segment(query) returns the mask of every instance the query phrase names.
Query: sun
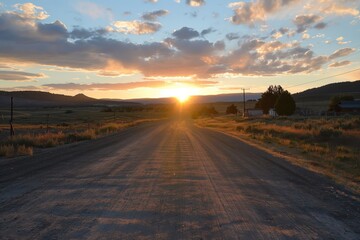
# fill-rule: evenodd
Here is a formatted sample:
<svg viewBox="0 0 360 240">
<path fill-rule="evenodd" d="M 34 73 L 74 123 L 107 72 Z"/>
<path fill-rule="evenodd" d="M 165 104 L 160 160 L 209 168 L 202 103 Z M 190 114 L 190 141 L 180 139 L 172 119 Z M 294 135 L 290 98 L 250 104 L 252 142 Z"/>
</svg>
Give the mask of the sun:
<svg viewBox="0 0 360 240">
<path fill-rule="evenodd" d="M 179 103 L 183 104 L 187 102 L 190 98 L 191 96 L 196 94 L 196 89 L 191 87 L 176 87 L 174 88 L 170 88 L 164 89 L 163 94 L 164 96 L 173 97 L 177 99 Z"/>
<path fill-rule="evenodd" d="M 174 95 L 180 103 L 184 103 L 189 99 L 190 95 L 189 96 L 189 91 L 185 90 L 187 89 L 179 88 L 181 89 L 177 89 Z"/>
<path fill-rule="evenodd" d="M 176 96 L 177 100 L 181 103 L 184 103 L 188 100 L 189 96 L 188 96 L 182 95 L 184 96 Z"/>
</svg>

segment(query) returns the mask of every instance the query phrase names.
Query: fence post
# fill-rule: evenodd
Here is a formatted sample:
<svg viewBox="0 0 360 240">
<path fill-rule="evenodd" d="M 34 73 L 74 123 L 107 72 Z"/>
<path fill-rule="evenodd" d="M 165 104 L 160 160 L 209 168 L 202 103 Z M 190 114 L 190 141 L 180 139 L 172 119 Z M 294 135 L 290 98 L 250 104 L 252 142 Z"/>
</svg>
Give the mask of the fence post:
<svg viewBox="0 0 360 240">
<path fill-rule="evenodd" d="M 13 120 L 13 97 L 11 97 L 11 107 L 10 122 L 9 120 L 10 126 L 10 135 L 11 137 L 14 136 Z"/>
<path fill-rule="evenodd" d="M 46 133 L 50 132 L 49 131 L 49 118 L 50 114 L 47 114 L 47 120 Z"/>
</svg>

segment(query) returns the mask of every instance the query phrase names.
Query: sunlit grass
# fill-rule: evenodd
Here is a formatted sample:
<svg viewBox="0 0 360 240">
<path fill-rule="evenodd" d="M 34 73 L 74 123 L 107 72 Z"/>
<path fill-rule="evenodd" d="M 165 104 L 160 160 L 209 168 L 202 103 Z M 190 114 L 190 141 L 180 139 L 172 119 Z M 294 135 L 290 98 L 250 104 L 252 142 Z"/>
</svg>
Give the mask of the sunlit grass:
<svg viewBox="0 0 360 240">
<path fill-rule="evenodd" d="M 110 134 L 115 133 L 123 129 L 146 122 L 159 120 L 166 117 L 171 108 L 160 106 L 150 106 L 145 109 L 139 108 L 106 108 L 107 112 L 102 108 L 83 108 L 61 109 L 56 108 L 52 109 L 22 109 L 21 112 L 15 112 L 16 117 L 15 128 L 15 136 L 9 138 L 9 125 L 4 123 L 9 119 L 3 119 L 3 123 L 0 126 L 0 156 L 13 157 L 23 155 L 33 155 L 33 149 L 49 148 L 71 143 L 95 139 Z M 48 122 L 46 117 L 49 112 L 50 117 Z"/>
<path fill-rule="evenodd" d="M 244 137 L 247 139 L 260 142 L 265 145 L 274 150 L 285 147 L 287 150 L 282 149 L 281 152 L 286 152 L 304 160 L 296 163 L 315 170 L 342 181 L 350 182 L 356 189 L 360 190 L 359 184 L 360 180 L 360 117 L 353 116 L 325 118 L 275 118 L 238 118 L 221 116 L 213 118 L 205 118 L 194 120 L 198 125 L 215 129 Z"/>
</svg>

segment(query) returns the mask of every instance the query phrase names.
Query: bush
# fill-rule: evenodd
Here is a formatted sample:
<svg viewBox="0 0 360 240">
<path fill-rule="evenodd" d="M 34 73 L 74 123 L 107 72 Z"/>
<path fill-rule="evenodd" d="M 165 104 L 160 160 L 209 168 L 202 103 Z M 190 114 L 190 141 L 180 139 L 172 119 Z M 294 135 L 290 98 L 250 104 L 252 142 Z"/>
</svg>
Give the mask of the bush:
<svg viewBox="0 0 360 240">
<path fill-rule="evenodd" d="M 212 116 L 218 114 L 218 113 L 214 107 L 215 106 L 196 106 L 192 109 L 192 113 L 191 114 L 194 119 L 200 116 Z"/>
<path fill-rule="evenodd" d="M 236 106 L 233 104 L 231 104 L 231 105 L 227 107 L 226 112 L 226 114 L 237 114 L 238 110 Z"/>
<path fill-rule="evenodd" d="M 33 154 L 33 147 L 29 147 L 22 145 L 21 145 L 17 147 L 16 150 L 17 155 L 21 156 L 22 155 L 27 155 L 32 156 Z"/>
<path fill-rule="evenodd" d="M 32 147 L 28 147 L 24 145 L 18 145 L 18 146 L 11 144 L 7 144 L 9 145 L 1 145 L 0 148 L 0 156 L 10 157 L 27 155 L 32 156 L 33 154 L 33 149 Z"/>
<path fill-rule="evenodd" d="M 324 140 L 329 140 L 329 139 L 338 137 L 342 135 L 342 132 L 341 131 L 330 128 L 322 128 L 319 130 L 318 137 Z"/>
<path fill-rule="evenodd" d="M 0 148 L 0 156 L 11 157 L 13 157 L 15 154 L 15 149 L 14 145 L 10 145 L 11 144 L 7 145 L 1 145 Z"/>
</svg>

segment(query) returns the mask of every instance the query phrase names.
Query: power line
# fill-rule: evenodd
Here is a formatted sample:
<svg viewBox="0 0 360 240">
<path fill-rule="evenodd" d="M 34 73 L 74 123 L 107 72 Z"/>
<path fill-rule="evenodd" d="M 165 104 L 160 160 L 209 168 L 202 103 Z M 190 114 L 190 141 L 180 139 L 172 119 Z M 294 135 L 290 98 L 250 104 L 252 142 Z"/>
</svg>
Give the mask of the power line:
<svg viewBox="0 0 360 240">
<path fill-rule="evenodd" d="M 345 72 L 338 74 L 333 75 L 326 77 L 311 81 L 304 83 L 299 84 L 287 87 L 286 87 L 287 89 L 290 88 L 296 87 L 312 83 L 324 80 L 335 77 L 347 74 L 353 72 L 360 70 L 360 68 L 356 68 L 358 69 L 355 69 Z"/>
</svg>

